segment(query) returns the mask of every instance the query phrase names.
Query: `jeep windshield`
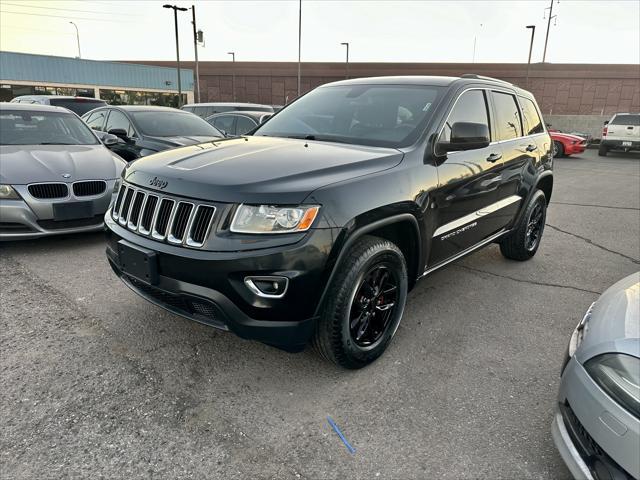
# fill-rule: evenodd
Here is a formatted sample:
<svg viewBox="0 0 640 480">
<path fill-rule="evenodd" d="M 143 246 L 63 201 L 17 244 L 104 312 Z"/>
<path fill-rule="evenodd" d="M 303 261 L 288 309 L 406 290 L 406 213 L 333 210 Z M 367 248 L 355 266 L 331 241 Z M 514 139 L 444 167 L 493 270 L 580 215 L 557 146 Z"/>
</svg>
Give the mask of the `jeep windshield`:
<svg viewBox="0 0 640 480">
<path fill-rule="evenodd" d="M 319 88 L 307 94 L 288 106 L 255 131 L 253 135 L 294 138 L 396 148 L 409 146 L 415 142 L 424 129 L 432 114 L 435 105 L 442 91 L 442 87 L 415 85 L 339 85 Z"/>
</svg>

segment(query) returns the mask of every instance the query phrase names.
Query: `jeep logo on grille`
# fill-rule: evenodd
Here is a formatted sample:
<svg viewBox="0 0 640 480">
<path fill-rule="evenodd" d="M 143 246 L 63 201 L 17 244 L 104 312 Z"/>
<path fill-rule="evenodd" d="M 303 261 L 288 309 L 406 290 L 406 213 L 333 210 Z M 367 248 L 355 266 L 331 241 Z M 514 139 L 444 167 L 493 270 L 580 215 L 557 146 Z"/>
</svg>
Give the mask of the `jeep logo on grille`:
<svg viewBox="0 0 640 480">
<path fill-rule="evenodd" d="M 158 177 L 155 177 L 149 181 L 149 185 L 152 186 L 156 187 L 160 189 L 164 189 L 168 184 L 168 182 L 164 180 L 158 179 Z"/>
</svg>

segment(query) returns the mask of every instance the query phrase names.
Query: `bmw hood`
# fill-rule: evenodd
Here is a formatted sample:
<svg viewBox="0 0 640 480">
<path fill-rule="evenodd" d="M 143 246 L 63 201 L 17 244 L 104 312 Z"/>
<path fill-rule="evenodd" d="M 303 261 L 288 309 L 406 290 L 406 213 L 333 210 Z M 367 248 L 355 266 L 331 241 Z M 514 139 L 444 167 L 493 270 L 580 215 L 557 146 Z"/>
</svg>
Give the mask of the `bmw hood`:
<svg viewBox="0 0 640 480">
<path fill-rule="evenodd" d="M 403 153 L 395 149 L 270 137 L 244 137 L 207 143 L 162 152 L 142 158 L 130 165 L 126 172 L 126 180 L 142 187 L 160 189 L 164 192 L 176 195 L 221 202 L 246 203 L 257 202 L 300 203 L 313 191 L 328 184 L 342 181 L 391 168 L 402 161 Z"/>
<path fill-rule="evenodd" d="M 38 145 L 34 146 L 16 145 L 1 145 L 0 150 L 0 183 L 17 185 L 38 182 L 73 182 L 78 180 L 101 179 L 105 180 L 118 178 L 125 163 L 102 145 Z"/>
<path fill-rule="evenodd" d="M 576 353 L 577 358 L 581 363 L 599 354 L 611 352 L 618 352 L 630 354 L 640 357 L 640 271 L 621 280 L 606 290 L 596 302 L 586 323 L 582 342 Z"/>
</svg>

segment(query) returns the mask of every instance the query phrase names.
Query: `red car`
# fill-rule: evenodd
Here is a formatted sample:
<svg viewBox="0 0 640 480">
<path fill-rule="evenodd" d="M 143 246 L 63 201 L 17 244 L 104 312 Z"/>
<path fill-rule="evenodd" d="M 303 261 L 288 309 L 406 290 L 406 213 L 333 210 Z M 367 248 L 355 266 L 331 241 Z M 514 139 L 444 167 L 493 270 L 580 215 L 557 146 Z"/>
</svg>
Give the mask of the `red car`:
<svg viewBox="0 0 640 480">
<path fill-rule="evenodd" d="M 570 155 L 583 153 L 586 149 L 587 143 L 586 139 L 575 135 L 549 130 L 549 133 L 553 141 L 553 156 L 556 158 Z"/>
</svg>

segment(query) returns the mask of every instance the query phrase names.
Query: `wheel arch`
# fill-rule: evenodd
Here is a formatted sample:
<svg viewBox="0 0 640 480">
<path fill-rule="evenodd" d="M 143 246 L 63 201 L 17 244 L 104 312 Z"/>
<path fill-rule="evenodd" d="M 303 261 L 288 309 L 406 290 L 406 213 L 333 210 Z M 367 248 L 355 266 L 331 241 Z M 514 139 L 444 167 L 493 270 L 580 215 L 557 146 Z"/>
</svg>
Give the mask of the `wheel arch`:
<svg viewBox="0 0 640 480">
<path fill-rule="evenodd" d="M 403 254 L 407 263 L 408 283 L 409 290 L 413 287 L 416 281 L 423 256 L 420 230 L 418 221 L 412 213 L 402 213 L 383 218 L 361 226 L 351 231 L 345 230 L 345 238 L 339 244 L 339 252 L 328 273 L 321 297 L 316 307 L 315 315 L 318 315 L 330 285 L 350 248 L 354 245 L 356 241 L 365 235 L 371 235 L 386 239 L 396 244 Z"/>
</svg>

